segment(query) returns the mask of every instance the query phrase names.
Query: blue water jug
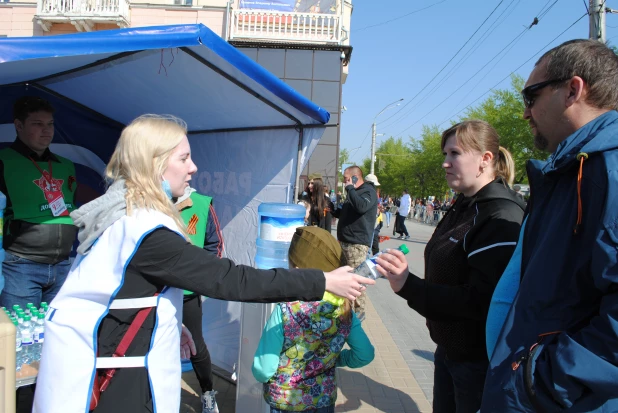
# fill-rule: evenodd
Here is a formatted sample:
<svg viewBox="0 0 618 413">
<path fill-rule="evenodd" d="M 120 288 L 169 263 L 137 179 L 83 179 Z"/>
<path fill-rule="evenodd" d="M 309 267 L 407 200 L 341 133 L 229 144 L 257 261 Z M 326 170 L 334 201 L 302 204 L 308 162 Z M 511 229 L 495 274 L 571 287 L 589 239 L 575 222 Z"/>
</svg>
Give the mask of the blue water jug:
<svg viewBox="0 0 618 413">
<path fill-rule="evenodd" d="M 291 240 L 297 228 L 304 225 L 304 219 L 306 211 L 304 207 L 296 204 L 274 203 L 263 203 L 258 208 L 258 238 L 256 242 L 257 246 L 255 259 L 256 267 L 260 269 L 281 268 L 288 268 L 288 253 Z"/>
<path fill-rule="evenodd" d="M 6 196 L 0 191 L 0 263 L 4 262 L 5 255 L 5 251 L 3 247 L 3 240 L 4 218 L 4 211 L 6 207 Z M 0 292 L 3 290 L 5 283 L 4 277 L 2 273 L 2 265 L 0 265 Z"/>
</svg>

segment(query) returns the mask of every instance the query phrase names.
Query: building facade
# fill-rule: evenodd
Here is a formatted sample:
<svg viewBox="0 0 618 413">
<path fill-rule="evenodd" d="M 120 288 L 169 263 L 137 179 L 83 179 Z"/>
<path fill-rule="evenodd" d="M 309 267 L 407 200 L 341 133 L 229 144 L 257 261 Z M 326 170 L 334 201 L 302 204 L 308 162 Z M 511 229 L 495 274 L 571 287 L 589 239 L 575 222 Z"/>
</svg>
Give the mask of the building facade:
<svg viewBox="0 0 618 413">
<path fill-rule="evenodd" d="M 320 172 L 327 186 L 334 189 L 337 184 L 338 156 L 339 150 L 342 88 L 348 74 L 348 65 L 351 57 L 350 34 L 352 7 L 351 0 L 282 0 L 272 7 L 271 2 L 244 0 L 38 0 L 0 2 L 0 37 L 18 37 L 43 36 L 131 27 L 202 23 L 305 96 L 331 113 L 330 124 L 302 172 L 299 193 L 306 185 L 308 174 Z"/>
</svg>

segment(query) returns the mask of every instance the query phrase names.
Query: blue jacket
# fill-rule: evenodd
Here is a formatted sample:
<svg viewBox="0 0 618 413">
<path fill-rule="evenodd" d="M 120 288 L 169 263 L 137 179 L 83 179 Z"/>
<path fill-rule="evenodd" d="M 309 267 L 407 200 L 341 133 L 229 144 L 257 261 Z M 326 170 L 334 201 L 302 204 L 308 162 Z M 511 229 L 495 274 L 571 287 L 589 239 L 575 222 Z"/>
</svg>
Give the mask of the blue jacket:
<svg viewBox="0 0 618 413">
<path fill-rule="evenodd" d="M 520 267 L 521 283 L 496 344 L 486 381 L 481 412 L 618 412 L 618 112 L 611 111 L 593 120 L 562 142 L 547 162 L 531 161 L 528 166 L 531 195 L 526 225 L 524 229 Z M 581 152 L 589 155 L 581 167 L 582 180 L 579 198 L 577 185 L 580 162 L 577 157 Z M 578 198 L 581 199 L 581 223 L 576 234 L 574 229 L 578 220 Z"/>
</svg>

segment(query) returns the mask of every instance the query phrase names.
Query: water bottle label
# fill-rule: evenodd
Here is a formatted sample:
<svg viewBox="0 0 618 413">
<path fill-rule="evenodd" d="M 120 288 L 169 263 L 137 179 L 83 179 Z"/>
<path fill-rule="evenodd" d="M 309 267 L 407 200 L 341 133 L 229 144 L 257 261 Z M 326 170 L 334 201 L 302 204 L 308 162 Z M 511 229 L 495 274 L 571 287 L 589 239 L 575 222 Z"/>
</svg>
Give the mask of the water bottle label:
<svg viewBox="0 0 618 413">
<path fill-rule="evenodd" d="M 32 345 L 33 343 L 33 338 L 31 337 L 22 337 L 22 345 Z"/>
<path fill-rule="evenodd" d="M 260 238 L 264 240 L 286 242 L 291 242 L 293 236 L 297 228 L 304 225 L 304 218 L 279 218 L 262 216 L 260 225 Z"/>
<path fill-rule="evenodd" d="M 37 343 L 43 343 L 44 341 L 44 333 L 38 333 L 40 334 L 36 334 L 35 337 L 34 341 Z"/>
</svg>

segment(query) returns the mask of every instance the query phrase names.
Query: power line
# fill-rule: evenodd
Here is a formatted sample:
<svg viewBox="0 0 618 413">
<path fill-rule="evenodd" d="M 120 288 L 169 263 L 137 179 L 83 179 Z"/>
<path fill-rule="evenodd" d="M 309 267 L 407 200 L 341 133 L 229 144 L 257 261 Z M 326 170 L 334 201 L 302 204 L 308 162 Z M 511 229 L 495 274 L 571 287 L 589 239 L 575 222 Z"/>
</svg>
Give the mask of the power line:
<svg viewBox="0 0 618 413">
<path fill-rule="evenodd" d="M 548 0 L 542 8 L 536 15 L 538 17 L 543 11 L 552 0 Z"/>
<path fill-rule="evenodd" d="M 455 54 L 429 82 L 409 101 L 399 110 L 394 114 L 390 117 L 382 121 L 385 122 L 400 112 L 406 107 L 424 91 L 446 68 L 465 47 L 472 39 L 481 28 L 494 13 L 498 8 L 505 0 L 501 0 L 498 4 L 489 15 L 474 32 Z"/>
<path fill-rule="evenodd" d="M 583 0 L 586 10 L 588 16 L 590 14 L 589 12 L 588 3 L 587 5 L 586 0 Z"/>
<path fill-rule="evenodd" d="M 398 17 L 379 23 L 367 26 L 357 29 L 355 29 L 355 32 L 357 32 L 371 28 L 387 24 L 392 22 L 406 17 L 419 12 L 426 10 L 435 6 L 439 4 L 443 3 L 448 0 L 443 0 L 423 8 L 410 12 Z"/>
<path fill-rule="evenodd" d="M 521 68 L 544 50 L 581 20 L 588 15 L 587 13 L 583 15 L 547 44 L 541 49 L 533 55 L 527 60 L 511 72 L 492 87 L 472 102 L 467 106 L 462 109 L 458 112 L 441 122 L 438 126 L 443 124 L 455 116 L 456 116 L 471 106 L 486 95 Z M 436 109 L 434 108 L 432 111 Z M 432 112 L 430 111 L 428 114 Z"/>
<path fill-rule="evenodd" d="M 527 27 L 521 32 L 495 55 L 487 62 L 482 67 L 486 67 L 502 54 L 504 54 L 489 71 L 488 73 L 503 59 L 519 40 L 524 36 L 526 32 L 530 30 L 530 27 Z M 454 91 L 435 107 L 421 118 L 400 132 L 394 135 L 398 136 L 419 122 L 449 99 L 465 86 L 475 77 L 482 73 L 482 70 L 476 72 L 469 78 L 465 81 Z"/>
<path fill-rule="evenodd" d="M 559 0 L 555 0 L 544 12 L 539 14 L 538 16 L 539 20 L 543 18 L 555 5 Z"/>
<path fill-rule="evenodd" d="M 416 109 L 420 106 L 451 78 L 456 71 L 463 66 L 463 65 L 480 47 L 489 37 L 506 19 L 514 11 L 516 7 L 512 8 L 502 21 L 499 20 L 509 9 L 513 4 L 517 5 L 521 0 L 512 0 L 511 2 L 477 40 L 470 48 L 470 51 L 460 58 L 451 68 L 440 81 L 436 83 L 430 91 L 428 91 L 422 99 L 398 118 L 388 124 L 381 126 L 384 128 L 389 128 L 405 119 Z M 382 122 L 383 124 L 400 112 L 400 110 L 392 116 L 386 119 Z"/>
</svg>

